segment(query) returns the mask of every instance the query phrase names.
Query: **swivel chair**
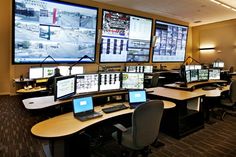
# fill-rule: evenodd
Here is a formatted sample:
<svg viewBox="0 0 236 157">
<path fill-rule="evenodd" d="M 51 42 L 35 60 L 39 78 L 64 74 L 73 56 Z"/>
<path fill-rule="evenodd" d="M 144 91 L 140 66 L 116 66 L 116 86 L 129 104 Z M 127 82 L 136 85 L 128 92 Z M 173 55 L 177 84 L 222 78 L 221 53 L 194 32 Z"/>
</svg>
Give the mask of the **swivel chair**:
<svg viewBox="0 0 236 157">
<path fill-rule="evenodd" d="M 224 117 L 227 114 L 236 115 L 236 110 L 234 113 L 232 110 L 235 109 L 236 105 L 236 80 L 232 80 L 231 84 L 230 82 L 230 87 L 228 95 L 225 95 L 227 96 L 221 99 L 221 104 L 224 109 L 223 110 L 223 114 L 221 116 L 222 121 Z M 226 110 L 226 108 L 231 109 L 231 110 Z"/>
<path fill-rule="evenodd" d="M 135 109 L 132 116 L 132 126 L 126 129 L 123 125 L 119 124 L 118 124 L 113 125 L 116 127 L 117 131 L 112 134 L 113 138 L 121 145 L 131 150 L 130 156 L 134 157 L 140 153 L 145 157 L 149 154 L 150 150 L 149 146 L 157 139 L 159 132 L 160 124 L 163 112 L 164 106 L 163 102 L 159 100 L 153 100 L 142 104 Z"/>
</svg>

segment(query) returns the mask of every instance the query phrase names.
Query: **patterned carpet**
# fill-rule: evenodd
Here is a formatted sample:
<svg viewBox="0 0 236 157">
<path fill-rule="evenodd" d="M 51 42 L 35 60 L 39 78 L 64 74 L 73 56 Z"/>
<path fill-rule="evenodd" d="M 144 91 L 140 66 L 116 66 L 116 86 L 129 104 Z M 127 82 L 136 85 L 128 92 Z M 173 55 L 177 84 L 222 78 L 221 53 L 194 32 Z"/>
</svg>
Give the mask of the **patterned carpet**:
<svg viewBox="0 0 236 157">
<path fill-rule="evenodd" d="M 211 125 L 206 124 L 204 129 L 201 130 L 179 140 L 170 137 L 160 132 L 160 141 L 166 144 L 165 146 L 158 148 L 152 148 L 152 154 L 150 154 L 150 157 L 236 157 L 236 117 L 230 116 L 226 116 L 224 121 L 217 121 L 215 124 Z M 33 136 L 30 131 L 31 127 L 38 122 L 46 118 L 41 113 L 33 114 L 26 110 L 23 105 L 19 96 L 0 96 L 0 157 L 45 157 L 42 149 L 42 145 L 49 142 L 47 140 L 38 138 Z M 106 157 L 115 157 L 119 155 L 120 147 L 112 140 L 105 143 L 101 146 L 95 149 L 93 157 L 99 156 Z"/>
</svg>

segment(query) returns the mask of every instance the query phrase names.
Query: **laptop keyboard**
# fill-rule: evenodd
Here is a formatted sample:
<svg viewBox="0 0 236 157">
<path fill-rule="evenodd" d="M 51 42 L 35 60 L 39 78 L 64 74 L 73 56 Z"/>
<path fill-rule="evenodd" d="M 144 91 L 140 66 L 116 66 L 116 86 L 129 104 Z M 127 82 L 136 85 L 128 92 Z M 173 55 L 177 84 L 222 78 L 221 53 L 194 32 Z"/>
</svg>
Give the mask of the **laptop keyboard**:
<svg viewBox="0 0 236 157">
<path fill-rule="evenodd" d="M 91 113 L 91 114 L 83 116 L 80 116 L 79 119 L 83 121 L 91 119 L 98 117 L 101 117 L 103 115 L 100 113 Z"/>
<path fill-rule="evenodd" d="M 119 105 L 114 106 L 110 107 L 104 108 L 101 110 L 105 113 L 110 113 L 125 109 L 129 108 L 123 104 L 121 104 Z"/>
</svg>

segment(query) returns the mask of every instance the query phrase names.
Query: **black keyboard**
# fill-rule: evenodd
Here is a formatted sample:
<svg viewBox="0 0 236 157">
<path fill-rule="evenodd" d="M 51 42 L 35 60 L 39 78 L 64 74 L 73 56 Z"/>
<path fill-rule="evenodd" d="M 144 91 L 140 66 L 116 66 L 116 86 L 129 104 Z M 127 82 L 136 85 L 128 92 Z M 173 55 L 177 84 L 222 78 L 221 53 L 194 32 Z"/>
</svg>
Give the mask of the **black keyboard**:
<svg viewBox="0 0 236 157">
<path fill-rule="evenodd" d="M 121 105 L 112 106 L 112 107 L 103 108 L 102 110 L 104 113 L 108 113 L 115 112 L 121 110 L 129 108 L 123 104 L 119 104 Z"/>
<path fill-rule="evenodd" d="M 212 86 L 205 86 L 201 88 L 204 90 L 213 90 L 217 88 L 218 87 Z"/>
</svg>

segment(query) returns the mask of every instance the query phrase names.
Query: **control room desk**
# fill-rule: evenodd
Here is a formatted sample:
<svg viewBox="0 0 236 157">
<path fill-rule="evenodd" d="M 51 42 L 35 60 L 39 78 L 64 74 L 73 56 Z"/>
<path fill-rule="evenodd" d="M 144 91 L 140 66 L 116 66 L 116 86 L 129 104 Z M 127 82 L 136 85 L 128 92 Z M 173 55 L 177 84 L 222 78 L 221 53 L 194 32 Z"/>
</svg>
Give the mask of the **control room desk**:
<svg viewBox="0 0 236 157">
<path fill-rule="evenodd" d="M 205 95 L 204 93 L 199 92 L 193 92 L 182 90 L 168 88 L 162 87 L 158 87 L 154 88 L 150 88 L 146 90 L 149 91 L 148 96 L 152 99 L 159 98 L 157 99 L 169 100 L 173 102 L 175 102 L 176 106 L 173 110 L 169 110 L 163 114 L 162 123 L 161 128 L 163 132 L 176 138 L 180 138 L 204 127 L 204 118 L 202 106 L 202 100 Z"/>
<path fill-rule="evenodd" d="M 199 87 L 200 86 L 204 86 L 217 83 L 223 84 L 228 82 L 225 80 L 209 80 L 207 81 L 201 81 L 197 82 L 187 83 L 187 86 L 186 87 L 182 87 L 181 84 L 176 83 L 166 84 L 163 86 L 165 87 L 177 89 L 192 91 Z"/>
<path fill-rule="evenodd" d="M 62 142 L 59 140 L 55 140 L 55 138 L 62 138 L 76 133 L 81 132 L 88 127 L 92 125 L 108 119 L 123 115 L 133 113 L 134 109 L 127 108 L 127 109 L 107 114 L 104 113 L 102 117 L 100 117 L 86 121 L 82 122 L 74 118 L 73 114 L 72 112 L 57 116 L 44 121 L 38 123 L 31 128 L 31 131 L 33 135 L 46 138 L 54 139 L 53 145 L 54 149 L 54 156 L 58 157 L 59 156 L 63 156 L 62 154 L 57 152 L 57 144 L 54 143 L 58 141 Z M 164 103 L 164 108 L 167 109 L 175 107 L 175 103 L 168 101 L 163 101 Z M 96 105 L 95 110 L 95 111 L 99 112 L 103 112 L 100 110 L 105 107 L 97 106 Z M 128 102 L 123 104 L 128 105 Z M 44 149 L 49 149 L 46 147 L 44 147 Z M 113 104 L 109 104 L 112 105 L 116 105 L 115 103 Z M 107 104 L 106 107 L 108 106 Z M 50 153 L 45 153 L 48 154 Z"/>
</svg>

